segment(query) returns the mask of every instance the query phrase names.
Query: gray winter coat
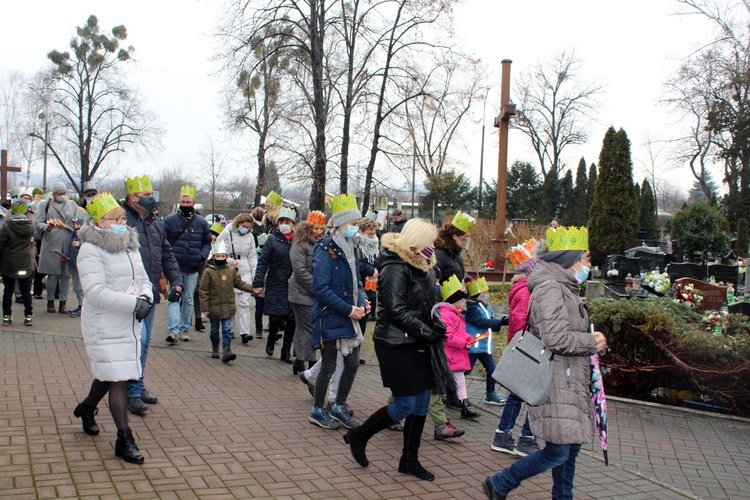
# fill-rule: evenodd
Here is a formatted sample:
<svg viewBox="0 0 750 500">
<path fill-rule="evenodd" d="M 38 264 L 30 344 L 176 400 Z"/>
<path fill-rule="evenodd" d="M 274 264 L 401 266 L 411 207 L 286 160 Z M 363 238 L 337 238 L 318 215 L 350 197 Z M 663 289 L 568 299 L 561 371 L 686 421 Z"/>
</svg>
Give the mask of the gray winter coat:
<svg viewBox="0 0 750 500">
<path fill-rule="evenodd" d="M 44 200 L 39 205 L 35 225 L 37 232 L 43 234 L 38 267 L 38 271 L 43 274 L 62 275 L 62 266 L 69 266 L 68 262 L 62 262 L 59 255 L 54 251 L 57 250 L 64 255 L 68 255 L 74 230 L 72 220 L 75 216 L 77 208 L 76 203 L 67 199 L 62 205 L 58 203 L 50 203 L 50 200 Z M 51 219 L 61 219 L 67 227 L 63 229 L 55 227 L 47 232 L 47 222 Z"/>
<path fill-rule="evenodd" d="M 534 436 L 555 444 L 584 444 L 592 442 L 595 430 L 592 398 L 590 357 L 596 350 L 596 341 L 590 330 L 589 317 L 578 295 L 579 287 L 572 273 L 557 264 L 540 260 L 528 280 L 528 288 L 531 292 L 530 305 L 530 324 L 532 333 L 541 337 L 543 342 L 555 355 L 552 382 L 548 401 L 542 405 L 529 407 L 530 426 Z"/>
<path fill-rule="evenodd" d="M 292 244 L 289 255 L 292 267 L 292 274 L 288 281 L 289 287 L 288 298 L 290 303 L 303 305 L 312 306 L 314 297 L 313 288 L 312 261 L 315 242 L 309 239 L 306 243 L 301 243 L 295 240 Z"/>
</svg>

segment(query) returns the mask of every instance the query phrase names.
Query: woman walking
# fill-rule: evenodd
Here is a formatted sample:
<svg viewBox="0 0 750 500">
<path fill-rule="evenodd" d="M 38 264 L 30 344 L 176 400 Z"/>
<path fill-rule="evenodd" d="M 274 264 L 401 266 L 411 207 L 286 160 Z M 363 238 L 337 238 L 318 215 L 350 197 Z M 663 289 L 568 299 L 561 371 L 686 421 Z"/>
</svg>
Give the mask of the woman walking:
<svg viewBox="0 0 750 500">
<path fill-rule="evenodd" d="M 94 379 L 87 397 L 74 409 L 74 415 L 82 420 L 83 431 L 91 435 L 98 435 L 100 431 L 94 418 L 99 401 L 109 392 L 109 408 L 117 429 L 115 455 L 128 462 L 142 464 L 144 459 L 137 446 L 128 423 L 127 408 L 128 382 L 141 378 L 141 321 L 150 311 L 153 298 L 152 286 L 141 260 L 137 233 L 126 225 L 125 213 L 110 193 L 102 193 L 87 204 L 87 210 L 91 217 L 78 232 L 82 243 L 78 256 L 80 278 L 86 299 L 81 318 L 82 332 Z"/>
<path fill-rule="evenodd" d="M 592 401 L 590 355 L 606 349 L 606 339 L 601 332 L 591 332 L 588 314 L 579 296 L 579 287 L 589 273 L 588 228 L 559 227 L 547 229 L 546 241 L 540 243 L 537 252 L 539 259 L 533 272 L 528 279 L 528 287 L 531 292 L 529 319 L 531 333 L 541 338 L 544 344 L 554 354 L 552 379 L 548 399 L 544 404 L 529 407 L 529 420 L 532 433 L 546 442 L 545 448 L 521 459 L 499 473 L 485 479 L 483 488 L 489 499 L 503 499 L 525 479 L 551 469 L 553 482 L 552 495 L 553 499 L 572 499 L 576 460 L 582 444 L 591 443 L 595 432 L 594 407 Z"/>
<path fill-rule="evenodd" d="M 375 434 L 405 418 L 402 455 L 398 467 L 399 472 L 413 475 L 424 480 L 434 481 L 434 475 L 420 464 L 418 457 L 433 381 L 433 372 L 428 345 L 443 341 L 444 333 L 433 326 L 431 311 L 436 301 L 435 286 L 436 282 L 434 248 L 437 233 L 431 222 L 421 219 L 410 219 L 399 233 L 383 234 L 382 243 L 383 248 L 378 263 L 379 272 L 377 321 L 374 333 L 375 350 L 380 366 L 383 385 L 393 391 L 394 401 L 378 410 L 359 427 L 348 431 L 344 438 L 349 445 L 355 461 L 365 468 L 369 463 L 366 454 L 367 443 Z"/>
</svg>

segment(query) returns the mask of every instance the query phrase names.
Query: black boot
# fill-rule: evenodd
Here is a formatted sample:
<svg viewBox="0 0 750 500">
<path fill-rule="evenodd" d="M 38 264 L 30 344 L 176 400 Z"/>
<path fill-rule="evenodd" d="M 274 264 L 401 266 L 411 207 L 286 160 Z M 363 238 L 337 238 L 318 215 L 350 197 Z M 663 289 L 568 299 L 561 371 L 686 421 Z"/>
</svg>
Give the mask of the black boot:
<svg viewBox="0 0 750 500">
<path fill-rule="evenodd" d="M 312 369 L 312 367 L 317 363 L 314 361 L 309 361 L 308 364 L 308 369 Z"/>
<path fill-rule="evenodd" d="M 460 402 L 461 406 L 461 419 L 469 419 L 473 420 L 480 417 L 480 413 L 474 410 L 470 403 L 468 399 L 465 399 Z"/>
<path fill-rule="evenodd" d="M 294 362 L 290 354 L 291 349 L 287 345 L 283 345 L 281 349 L 280 358 L 281 361 L 286 363 L 289 364 L 293 364 Z"/>
<path fill-rule="evenodd" d="M 219 352 L 219 344 L 217 341 L 216 343 L 212 343 L 212 351 L 211 358 L 216 359 L 218 359 L 220 357 Z"/>
<path fill-rule="evenodd" d="M 88 406 L 85 401 L 77 405 L 77 406 L 74 410 L 74 416 L 77 418 L 81 418 L 82 422 L 82 428 L 84 432 L 90 435 L 98 435 L 100 431 L 94 417 L 98 412 L 98 408 Z"/>
<path fill-rule="evenodd" d="M 230 347 L 225 347 L 223 351 L 222 360 L 222 362 L 227 363 L 236 359 L 236 355 L 232 352 Z"/>
<path fill-rule="evenodd" d="M 369 462 L 366 456 L 366 448 L 368 440 L 377 433 L 395 423 L 390 417 L 387 411 L 387 406 L 381 408 L 371 415 L 361 426 L 348 430 L 344 437 L 344 441 L 350 446 L 352 455 L 356 462 L 363 467 L 367 467 Z"/>
<path fill-rule="evenodd" d="M 130 463 L 139 464 L 144 463 L 144 457 L 140 452 L 135 442 L 131 429 L 128 428 L 124 430 L 118 430 L 115 448 L 115 455 Z"/>
<path fill-rule="evenodd" d="M 443 401 L 446 408 L 449 408 L 458 410 L 462 409 L 461 402 L 458 398 L 457 394 L 455 393 L 449 393 Z"/>
<path fill-rule="evenodd" d="M 269 357 L 272 357 L 274 352 L 275 342 L 275 334 L 271 335 L 269 334 L 267 338 L 266 352 Z"/>
<path fill-rule="evenodd" d="M 293 374 L 296 375 L 305 371 L 304 365 L 304 361 L 300 360 L 295 360 L 293 366 Z"/>
<path fill-rule="evenodd" d="M 198 317 L 195 322 L 195 330 L 199 332 L 203 332 L 206 328 L 203 322 L 202 318 Z"/>
<path fill-rule="evenodd" d="M 421 416 L 411 415 L 405 419 L 404 430 L 404 444 L 403 453 L 399 462 L 398 472 L 413 475 L 422 480 L 433 481 L 435 476 L 421 465 L 418 459 L 418 453 L 421 442 L 421 438 L 426 420 L 426 416 Z"/>
</svg>

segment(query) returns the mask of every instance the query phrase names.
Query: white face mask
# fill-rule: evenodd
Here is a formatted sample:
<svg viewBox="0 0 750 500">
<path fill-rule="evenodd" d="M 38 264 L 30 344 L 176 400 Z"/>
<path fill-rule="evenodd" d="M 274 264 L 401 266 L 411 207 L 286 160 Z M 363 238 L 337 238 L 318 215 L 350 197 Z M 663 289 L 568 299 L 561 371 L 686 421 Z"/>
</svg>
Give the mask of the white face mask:
<svg viewBox="0 0 750 500">
<path fill-rule="evenodd" d="M 280 224 L 278 227 L 279 231 L 284 235 L 290 234 L 294 228 L 290 225 L 286 224 Z"/>
</svg>

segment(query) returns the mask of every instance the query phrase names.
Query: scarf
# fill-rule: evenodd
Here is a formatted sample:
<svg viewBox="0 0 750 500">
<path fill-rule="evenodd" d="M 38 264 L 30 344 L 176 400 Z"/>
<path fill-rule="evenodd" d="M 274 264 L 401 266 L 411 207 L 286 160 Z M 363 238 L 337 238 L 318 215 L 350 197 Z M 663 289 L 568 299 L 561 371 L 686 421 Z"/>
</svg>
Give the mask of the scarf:
<svg viewBox="0 0 750 500">
<path fill-rule="evenodd" d="M 352 240 L 347 240 L 340 231 L 335 230 L 331 237 L 332 241 L 343 251 L 351 272 L 353 289 L 352 298 L 352 306 L 358 305 L 358 268 Z M 351 319 L 355 333 L 355 337 L 347 339 L 337 339 L 337 347 L 343 356 L 347 356 L 356 348 L 361 345 L 364 339 L 358 320 Z"/>
<path fill-rule="evenodd" d="M 370 265 L 374 265 L 376 261 L 379 254 L 379 242 L 376 237 L 371 239 L 358 233 L 357 237 L 358 247 L 362 255 L 365 259 Z"/>
</svg>

